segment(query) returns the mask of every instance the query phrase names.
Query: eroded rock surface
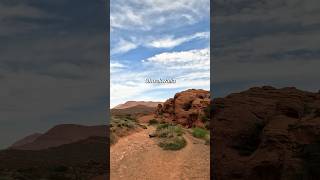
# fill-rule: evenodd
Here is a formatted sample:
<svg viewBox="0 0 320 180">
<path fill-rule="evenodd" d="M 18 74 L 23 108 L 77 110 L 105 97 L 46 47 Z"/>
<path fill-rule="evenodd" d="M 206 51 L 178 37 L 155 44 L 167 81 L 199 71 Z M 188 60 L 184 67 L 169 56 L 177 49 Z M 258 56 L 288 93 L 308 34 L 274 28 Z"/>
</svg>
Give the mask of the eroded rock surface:
<svg viewBox="0 0 320 180">
<path fill-rule="evenodd" d="M 208 126 L 210 120 L 209 116 L 210 112 L 209 106 L 210 102 L 210 92 L 205 90 L 197 89 L 188 89 L 190 90 L 183 91 L 179 93 L 175 94 L 174 98 L 168 99 L 163 105 L 159 104 L 156 111 L 156 117 L 166 122 L 175 122 L 184 126 L 190 127 L 194 126 L 203 127 Z"/>
<path fill-rule="evenodd" d="M 320 177 L 320 94 L 302 91 L 295 88 L 287 88 L 277 89 L 269 86 L 252 88 L 246 91 L 232 94 L 224 98 L 218 98 L 213 101 L 212 137 L 213 149 L 214 171 L 212 172 L 218 180 L 231 180 L 235 179 L 244 180 L 252 179 L 267 180 L 316 179 Z"/>
</svg>

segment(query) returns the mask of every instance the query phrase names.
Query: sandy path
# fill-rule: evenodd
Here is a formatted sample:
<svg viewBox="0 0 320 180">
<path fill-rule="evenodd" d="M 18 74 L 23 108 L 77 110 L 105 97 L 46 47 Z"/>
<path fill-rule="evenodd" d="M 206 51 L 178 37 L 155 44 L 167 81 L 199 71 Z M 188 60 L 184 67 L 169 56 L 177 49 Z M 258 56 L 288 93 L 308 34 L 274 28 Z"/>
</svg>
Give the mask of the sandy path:
<svg viewBox="0 0 320 180">
<path fill-rule="evenodd" d="M 204 145 L 204 142 L 191 136 L 190 134 L 186 133 L 185 137 L 187 141 L 187 146 L 181 150 L 177 151 L 166 151 L 161 149 L 152 138 L 149 138 L 149 134 L 155 130 L 153 126 L 148 126 L 148 129 L 130 135 L 119 140 L 116 144 L 111 147 L 111 154 L 110 158 L 111 162 L 111 175 L 110 173 L 111 180 L 185 180 L 189 179 L 202 180 L 206 180 L 210 179 L 210 148 L 208 145 Z"/>
</svg>

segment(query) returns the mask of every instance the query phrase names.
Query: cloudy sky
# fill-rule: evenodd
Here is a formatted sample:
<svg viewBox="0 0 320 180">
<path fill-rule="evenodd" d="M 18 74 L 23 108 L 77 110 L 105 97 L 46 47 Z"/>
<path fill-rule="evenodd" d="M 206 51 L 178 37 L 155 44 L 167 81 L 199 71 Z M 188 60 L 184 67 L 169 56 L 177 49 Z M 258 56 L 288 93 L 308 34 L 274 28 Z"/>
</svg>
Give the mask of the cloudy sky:
<svg viewBox="0 0 320 180">
<path fill-rule="evenodd" d="M 107 73 L 106 66 L 107 62 L 106 53 L 106 46 L 107 18 L 104 0 L 40 0 L 30 0 L 26 1 L 18 0 L 0 0 L 0 122 L 0 149 L 8 146 L 18 139 L 35 132 L 43 132 L 55 125 L 67 123 L 86 124 L 102 124 L 106 122 L 107 86 L 106 79 Z"/>
<path fill-rule="evenodd" d="M 319 81 L 320 73 L 319 69 L 320 65 L 320 5 L 318 0 L 214 0 L 213 3 L 215 15 L 212 20 L 214 24 L 214 43 L 212 49 L 214 56 L 211 63 L 213 63 L 213 81 L 211 88 L 214 92 L 215 96 L 224 96 L 232 92 L 241 91 L 253 86 L 270 85 L 277 87 L 293 86 L 303 90 L 314 91 L 318 91 L 320 87 Z"/>
<path fill-rule="evenodd" d="M 110 17 L 111 29 L 110 39 L 111 53 L 110 72 L 111 70 L 111 107 L 129 100 L 142 100 L 163 101 L 168 98 L 173 97 L 176 92 L 190 88 L 200 88 L 209 90 L 210 84 L 210 23 L 210 0 L 178 0 L 174 1 L 166 0 L 110 0 L 111 13 Z M 144 83 L 146 78 L 157 79 L 175 79 L 177 83 L 164 85 Z"/>
</svg>

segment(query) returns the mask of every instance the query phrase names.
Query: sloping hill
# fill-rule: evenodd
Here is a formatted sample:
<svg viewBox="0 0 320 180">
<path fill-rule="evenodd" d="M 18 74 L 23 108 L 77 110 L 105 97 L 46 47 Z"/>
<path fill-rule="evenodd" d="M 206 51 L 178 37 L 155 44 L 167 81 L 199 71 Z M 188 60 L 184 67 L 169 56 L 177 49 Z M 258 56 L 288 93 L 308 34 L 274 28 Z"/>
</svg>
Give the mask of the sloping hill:
<svg viewBox="0 0 320 180">
<path fill-rule="evenodd" d="M 162 102 L 145 101 L 144 101 L 127 101 L 126 103 L 117 105 L 117 106 L 112 109 L 123 109 L 130 108 L 135 106 L 142 105 L 147 107 L 151 107 L 154 108 L 158 106 L 158 104 L 162 104 Z"/>
<path fill-rule="evenodd" d="M 105 125 L 93 126 L 87 126 L 71 124 L 61 124 L 63 125 L 58 125 L 52 128 L 45 133 L 39 136 L 32 141 L 28 143 L 24 143 L 20 145 L 16 145 L 11 147 L 12 149 L 27 150 L 37 150 L 46 149 L 52 147 L 56 147 L 64 144 L 68 144 L 81 140 L 88 138 L 92 136 L 106 137 L 107 130 L 107 126 Z"/>
<path fill-rule="evenodd" d="M 144 115 L 152 113 L 154 113 L 156 109 L 156 107 L 151 107 L 143 105 L 137 105 L 132 107 L 121 109 L 111 109 L 111 114 L 114 116 L 131 116 Z"/>
<path fill-rule="evenodd" d="M 20 140 L 19 140 L 13 144 L 12 144 L 10 148 L 13 149 L 18 148 L 22 146 L 33 142 L 39 137 L 43 134 L 40 133 L 36 133 L 32 134 Z"/>
</svg>

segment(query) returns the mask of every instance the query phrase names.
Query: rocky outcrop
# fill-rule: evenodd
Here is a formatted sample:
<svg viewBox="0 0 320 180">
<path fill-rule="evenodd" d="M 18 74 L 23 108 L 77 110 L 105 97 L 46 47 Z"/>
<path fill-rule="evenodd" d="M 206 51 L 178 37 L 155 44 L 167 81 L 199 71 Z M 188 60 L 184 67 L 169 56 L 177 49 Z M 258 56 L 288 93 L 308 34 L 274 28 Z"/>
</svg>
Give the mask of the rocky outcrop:
<svg viewBox="0 0 320 180">
<path fill-rule="evenodd" d="M 212 154 L 214 164 L 213 173 L 218 180 L 253 180 L 258 179 L 267 180 L 318 179 L 320 172 L 320 94 L 302 91 L 295 88 L 287 88 L 277 89 L 269 86 L 252 88 L 246 91 L 232 94 L 224 98 L 220 98 L 214 99 L 212 107 L 213 111 L 212 128 L 213 139 L 211 143 L 214 144 Z"/>
<path fill-rule="evenodd" d="M 174 98 L 168 99 L 163 105 L 159 104 L 156 111 L 156 118 L 160 119 L 166 122 L 174 122 L 183 125 L 187 127 L 191 127 L 196 126 L 203 127 L 209 124 L 209 119 L 210 121 L 209 115 L 210 93 L 209 91 L 198 89 L 188 89 L 190 90 L 183 91 L 179 93 L 175 94 Z"/>
</svg>

